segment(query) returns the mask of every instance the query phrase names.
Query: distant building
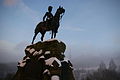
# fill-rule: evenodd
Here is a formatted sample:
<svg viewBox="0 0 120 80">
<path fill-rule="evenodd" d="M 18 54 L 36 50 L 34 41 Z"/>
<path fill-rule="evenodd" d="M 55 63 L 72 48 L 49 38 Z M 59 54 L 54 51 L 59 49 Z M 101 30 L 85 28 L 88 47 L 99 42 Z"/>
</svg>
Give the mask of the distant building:
<svg viewBox="0 0 120 80">
<path fill-rule="evenodd" d="M 98 71 L 102 71 L 107 69 L 105 63 L 102 61 L 99 66 Z"/>
</svg>

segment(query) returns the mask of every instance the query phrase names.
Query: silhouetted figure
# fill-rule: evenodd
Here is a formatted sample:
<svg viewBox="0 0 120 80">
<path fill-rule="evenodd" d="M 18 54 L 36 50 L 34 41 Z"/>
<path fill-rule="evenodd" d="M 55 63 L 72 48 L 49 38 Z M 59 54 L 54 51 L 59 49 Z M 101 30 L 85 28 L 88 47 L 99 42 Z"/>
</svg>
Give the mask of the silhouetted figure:
<svg viewBox="0 0 120 80">
<path fill-rule="evenodd" d="M 53 7 L 51 6 L 48 7 L 48 13 L 47 11 L 43 18 L 43 20 L 44 22 L 46 17 L 46 21 L 52 19 L 53 18 L 53 14 L 51 12 Z"/>
<path fill-rule="evenodd" d="M 48 8 L 48 12 L 46 12 L 43 18 L 43 21 L 46 21 L 46 26 L 49 26 L 50 27 L 53 16 L 54 15 L 50 12 L 52 12 L 52 8 L 54 7 L 50 6 Z"/>
<path fill-rule="evenodd" d="M 43 40 L 43 38 L 47 30 L 48 31 L 52 31 L 52 35 L 51 38 L 55 37 L 54 38 L 56 37 L 56 34 L 58 30 L 59 26 L 59 22 L 65 12 L 65 9 L 63 7 L 59 7 L 56 12 L 54 16 L 52 17 L 54 18 L 50 18 L 51 19 L 50 23 L 51 22 L 50 24 L 47 24 L 47 21 L 44 21 L 45 17 L 48 16 L 48 13 L 49 15 L 49 17 L 50 17 L 51 12 L 50 15 L 47 11 L 46 15 L 43 17 L 43 22 L 41 22 L 36 26 L 35 30 L 35 34 L 33 38 L 32 43 L 33 44 L 36 37 L 39 32 L 42 34 L 41 39 L 42 42 Z M 53 8 L 50 8 L 50 13 L 52 9 Z M 48 21 L 49 19 L 48 17 Z M 49 11 L 49 8 L 48 9 Z"/>
</svg>

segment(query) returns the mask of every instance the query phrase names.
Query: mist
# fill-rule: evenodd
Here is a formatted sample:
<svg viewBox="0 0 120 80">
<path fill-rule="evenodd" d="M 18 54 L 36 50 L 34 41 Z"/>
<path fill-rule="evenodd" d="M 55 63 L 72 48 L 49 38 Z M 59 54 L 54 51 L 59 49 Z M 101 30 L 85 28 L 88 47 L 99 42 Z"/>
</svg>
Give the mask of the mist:
<svg viewBox="0 0 120 80">
<path fill-rule="evenodd" d="M 73 64 L 75 68 L 82 67 L 97 67 L 100 63 L 101 61 L 105 62 L 106 65 L 108 65 L 108 61 L 109 63 L 110 59 L 114 59 L 117 65 L 120 65 L 119 60 L 120 62 L 120 54 L 119 50 L 115 48 L 116 49 L 112 48 L 114 47 L 107 49 L 103 47 L 104 48 L 93 47 L 95 46 L 88 44 L 90 45 L 86 44 L 88 45 L 84 44 L 79 45 L 77 44 L 67 44 L 66 42 L 67 48 L 65 52 L 65 54 L 66 58 L 70 59 Z M 28 44 L 29 46 L 29 42 L 25 41 L 23 41 L 15 45 L 13 45 L 13 44 L 9 42 L 5 42 L 1 41 L 0 44 L 0 63 L 9 63 L 13 62 L 17 63 L 20 60 L 25 56 L 24 49 L 25 49 Z"/>
</svg>

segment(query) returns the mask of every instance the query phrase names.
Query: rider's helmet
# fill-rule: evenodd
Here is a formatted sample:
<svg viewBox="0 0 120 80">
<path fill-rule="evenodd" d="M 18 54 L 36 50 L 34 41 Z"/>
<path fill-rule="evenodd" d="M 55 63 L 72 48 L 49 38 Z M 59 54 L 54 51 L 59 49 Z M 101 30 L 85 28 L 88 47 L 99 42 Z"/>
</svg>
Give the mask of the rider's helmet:
<svg viewBox="0 0 120 80">
<path fill-rule="evenodd" d="M 49 6 L 48 8 L 48 12 L 49 10 L 51 12 L 53 7 L 51 6 Z"/>
</svg>

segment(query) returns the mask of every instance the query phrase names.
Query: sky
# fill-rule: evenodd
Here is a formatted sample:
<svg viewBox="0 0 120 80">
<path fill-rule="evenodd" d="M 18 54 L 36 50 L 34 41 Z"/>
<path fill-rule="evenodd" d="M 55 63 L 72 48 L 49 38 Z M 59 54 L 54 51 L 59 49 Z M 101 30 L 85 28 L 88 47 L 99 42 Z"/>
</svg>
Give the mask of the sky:
<svg viewBox="0 0 120 80">
<path fill-rule="evenodd" d="M 93 61 L 90 59 L 97 59 L 101 60 L 103 59 L 107 60 L 109 58 L 116 57 L 120 56 L 120 4 L 120 0 L 0 0 L 0 58 L 0 62 L 10 62 L 21 59 L 24 55 L 24 50 L 27 45 L 31 44 L 32 39 L 34 34 L 34 30 L 37 24 L 42 21 L 44 15 L 47 10 L 48 6 L 53 6 L 53 10 L 52 13 L 55 14 L 56 10 L 59 6 L 63 6 L 65 9 L 65 13 L 61 21 L 60 20 L 60 25 L 58 33 L 56 38 L 66 43 L 67 47 L 66 53 L 67 57 L 72 59 L 74 60 L 78 58 L 78 63 L 80 61 L 79 60 L 84 61 L 87 59 Z M 50 38 L 50 32 L 47 32 L 45 36 L 44 40 L 46 40 Z M 35 42 L 41 41 L 40 40 L 40 38 L 41 34 L 38 34 L 36 39 Z"/>
</svg>

